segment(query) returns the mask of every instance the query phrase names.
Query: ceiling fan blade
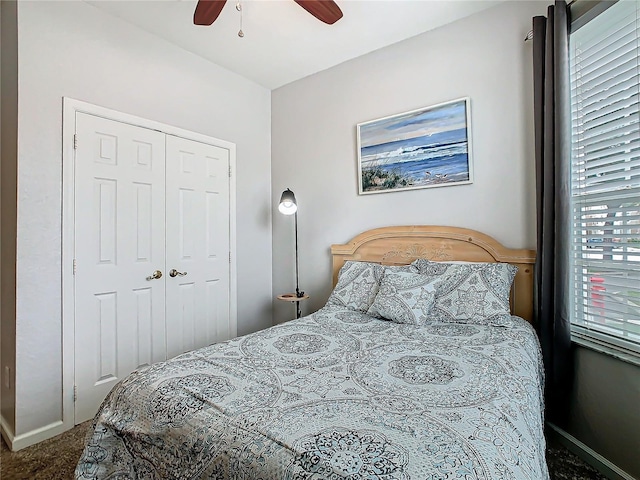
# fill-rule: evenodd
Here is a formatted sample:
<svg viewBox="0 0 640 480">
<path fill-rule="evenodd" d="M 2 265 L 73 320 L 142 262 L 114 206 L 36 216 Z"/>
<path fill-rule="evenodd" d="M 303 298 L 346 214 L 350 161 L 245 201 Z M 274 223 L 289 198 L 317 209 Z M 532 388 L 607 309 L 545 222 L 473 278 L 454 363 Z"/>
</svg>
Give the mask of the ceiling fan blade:
<svg viewBox="0 0 640 480">
<path fill-rule="evenodd" d="M 194 13 L 194 25 L 201 25 L 205 26 L 210 25 L 217 19 L 223 8 L 227 0 L 199 0 Z"/>
<path fill-rule="evenodd" d="M 332 0 L 295 0 L 299 5 L 315 17 L 325 23 L 330 24 L 334 24 L 344 15 L 338 5 Z"/>
</svg>

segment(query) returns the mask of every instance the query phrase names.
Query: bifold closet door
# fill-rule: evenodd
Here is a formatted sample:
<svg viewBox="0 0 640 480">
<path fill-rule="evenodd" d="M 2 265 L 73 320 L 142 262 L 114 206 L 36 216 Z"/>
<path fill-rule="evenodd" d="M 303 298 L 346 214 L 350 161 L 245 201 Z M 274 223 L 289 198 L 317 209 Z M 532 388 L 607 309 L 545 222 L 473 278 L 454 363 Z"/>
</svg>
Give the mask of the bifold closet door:
<svg viewBox="0 0 640 480">
<path fill-rule="evenodd" d="M 229 319 L 230 226 L 229 221 L 229 153 L 227 149 L 167 135 L 166 140 L 166 213 L 167 221 L 166 244 L 166 292 L 167 354 L 169 358 L 186 351 L 230 338 Z"/>
<path fill-rule="evenodd" d="M 159 132 L 77 112 L 76 116 L 75 195 L 75 369 L 76 395 L 75 422 L 79 423 L 93 417 L 102 400 L 116 382 L 137 368 L 166 358 L 165 305 L 165 135 Z M 155 270 L 162 272 L 162 277 L 156 278 Z"/>
</svg>

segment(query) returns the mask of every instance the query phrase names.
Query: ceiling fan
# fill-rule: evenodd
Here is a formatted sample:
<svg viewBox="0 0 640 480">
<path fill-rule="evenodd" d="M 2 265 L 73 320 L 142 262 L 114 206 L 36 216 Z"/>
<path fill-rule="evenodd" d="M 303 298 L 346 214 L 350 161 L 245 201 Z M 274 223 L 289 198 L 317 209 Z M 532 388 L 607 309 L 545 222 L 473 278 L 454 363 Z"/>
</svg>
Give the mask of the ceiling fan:
<svg viewBox="0 0 640 480">
<path fill-rule="evenodd" d="M 341 18 L 343 14 L 340 8 L 333 0 L 296 0 L 294 1 L 316 18 L 325 23 L 329 24 L 333 24 Z M 211 25 L 219 16 L 227 0 L 199 0 L 194 13 L 194 25 Z"/>
</svg>

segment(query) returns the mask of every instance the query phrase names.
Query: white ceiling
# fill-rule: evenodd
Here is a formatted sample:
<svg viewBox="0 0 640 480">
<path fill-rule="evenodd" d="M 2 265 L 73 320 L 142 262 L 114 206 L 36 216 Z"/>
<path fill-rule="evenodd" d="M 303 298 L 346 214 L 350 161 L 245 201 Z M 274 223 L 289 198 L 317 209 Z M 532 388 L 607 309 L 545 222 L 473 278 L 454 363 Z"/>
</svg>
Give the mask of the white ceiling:
<svg viewBox="0 0 640 480">
<path fill-rule="evenodd" d="M 333 25 L 327 25 L 317 20 L 292 0 L 242 0 L 244 38 L 237 36 L 240 25 L 240 13 L 235 9 L 236 0 L 228 0 L 219 17 L 211 27 L 193 26 L 193 14 L 197 0 L 147 0 L 143 1 L 89 0 L 91 4 L 249 79 L 269 89 L 273 89 L 359 56 L 454 21 L 493 6 L 505 0 L 336 0 L 345 16 Z"/>
</svg>

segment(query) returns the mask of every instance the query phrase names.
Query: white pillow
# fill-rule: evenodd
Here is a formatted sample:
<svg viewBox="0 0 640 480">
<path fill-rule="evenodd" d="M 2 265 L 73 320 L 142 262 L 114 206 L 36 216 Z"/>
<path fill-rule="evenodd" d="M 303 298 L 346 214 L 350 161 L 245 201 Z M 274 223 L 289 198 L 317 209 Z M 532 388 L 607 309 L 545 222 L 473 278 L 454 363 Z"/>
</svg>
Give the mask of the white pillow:
<svg viewBox="0 0 640 480">
<path fill-rule="evenodd" d="M 367 312 L 369 315 L 390 320 L 397 323 L 424 325 L 430 322 L 429 315 L 434 303 L 435 295 L 435 282 L 427 276 L 405 271 L 395 271 L 391 269 L 385 269 L 381 284 L 373 303 Z"/>
<path fill-rule="evenodd" d="M 366 313 L 368 309 L 371 305 L 378 291 L 385 269 L 392 271 L 408 271 L 417 273 L 418 269 L 412 265 L 384 266 L 380 264 L 372 262 L 356 261 L 348 260 L 339 271 L 337 283 L 326 304 L 342 306 L 349 309 Z"/>
<path fill-rule="evenodd" d="M 378 291 L 380 282 L 384 272 L 384 267 L 378 264 L 369 262 L 346 261 L 340 270 L 337 283 L 326 304 L 339 305 L 355 311 L 366 312 L 372 303 Z"/>
<path fill-rule="evenodd" d="M 439 281 L 437 285 L 433 310 L 434 320 L 461 323 L 505 326 L 511 324 L 509 297 L 513 280 L 518 268 L 506 263 L 464 262 L 436 262 L 420 259 L 411 264 L 428 278 Z"/>
</svg>

